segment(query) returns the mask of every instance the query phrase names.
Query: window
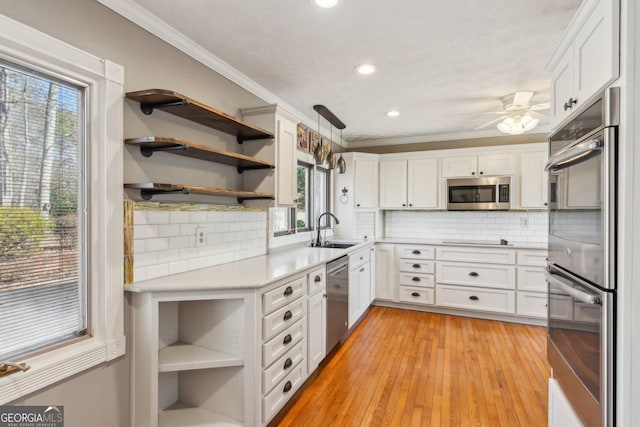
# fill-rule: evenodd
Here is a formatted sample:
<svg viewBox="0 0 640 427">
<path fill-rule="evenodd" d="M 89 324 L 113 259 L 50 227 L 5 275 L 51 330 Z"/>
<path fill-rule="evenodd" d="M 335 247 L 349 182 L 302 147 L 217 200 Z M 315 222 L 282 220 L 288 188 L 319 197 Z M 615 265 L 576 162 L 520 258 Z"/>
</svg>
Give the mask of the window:
<svg viewBox="0 0 640 427">
<path fill-rule="evenodd" d="M 0 360 L 6 360 L 84 335 L 87 327 L 86 274 L 85 218 L 81 213 L 85 211 L 83 158 L 85 150 L 84 114 L 84 90 L 51 77 L 30 71 L 11 63 L 0 61 L 0 176 L 0 334 L 3 344 L 0 350 Z"/>
<path fill-rule="evenodd" d="M 329 170 L 323 168 L 317 167 L 314 172 L 313 184 L 314 188 L 313 196 L 314 200 L 314 217 L 316 221 L 321 214 L 330 210 L 330 175 Z M 325 228 L 330 227 L 330 217 L 325 215 L 319 228 Z"/>
<path fill-rule="evenodd" d="M 2 87 L 0 91 L 0 186 L 1 227 L 12 221 L 17 225 L 0 230 L 5 241 L 0 250 L 0 294 L 0 325 L 2 336 L 1 357 L 25 363 L 32 368 L 25 374 L 19 372 L 0 378 L 0 405 L 11 401 L 123 354 L 125 349 L 123 302 L 123 226 L 122 210 L 123 68 L 109 60 L 98 58 L 10 19 L 0 15 L 0 57 Z M 16 310 L 8 304 L 25 304 L 29 309 Z"/>
<path fill-rule="evenodd" d="M 311 201 L 309 197 L 310 191 L 311 178 L 313 169 L 313 165 L 303 162 L 298 162 L 297 173 L 297 199 L 296 228 L 300 231 L 307 231 L 312 229 L 312 222 L 309 216 L 311 212 Z"/>
<path fill-rule="evenodd" d="M 276 207 L 271 209 L 274 236 L 279 236 L 291 234 L 295 233 L 295 209 L 286 207 Z"/>
</svg>

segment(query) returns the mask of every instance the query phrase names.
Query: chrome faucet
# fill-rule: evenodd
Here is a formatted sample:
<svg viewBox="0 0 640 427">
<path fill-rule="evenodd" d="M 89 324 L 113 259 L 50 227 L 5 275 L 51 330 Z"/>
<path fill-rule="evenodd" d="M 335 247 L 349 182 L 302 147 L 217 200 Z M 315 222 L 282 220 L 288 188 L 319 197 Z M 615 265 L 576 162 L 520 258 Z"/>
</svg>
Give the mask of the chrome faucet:
<svg viewBox="0 0 640 427">
<path fill-rule="evenodd" d="M 327 211 L 319 215 L 317 222 L 317 236 L 316 241 L 314 246 L 318 247 L 321 246 L 320 231 L 320 222 L 323 216 L 328 215 L 329 215 L 334 219 L 336 224 L 340 224 L 338 219 L 335 215 L 330 212 Z"/>
</svg>

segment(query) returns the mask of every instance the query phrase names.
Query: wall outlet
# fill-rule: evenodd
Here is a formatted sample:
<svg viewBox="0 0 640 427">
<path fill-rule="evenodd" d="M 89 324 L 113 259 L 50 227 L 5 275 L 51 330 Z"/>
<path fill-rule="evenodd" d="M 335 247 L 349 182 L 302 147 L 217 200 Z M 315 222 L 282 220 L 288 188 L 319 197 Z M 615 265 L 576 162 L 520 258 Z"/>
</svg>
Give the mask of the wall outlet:
<svg viewBox="0 0 640 427">
<path fill-rule="evenodd" d="M 206 245 L 206 227 L 196 227 L 196 245 L 195 243 L 196 248 L 198 248 Z"/>
<path fill-rule="evenodd" d="M 521 218 L 521 227 L 523 228 L 527 228 L 528 226 L 528 218 Z"/>
</svg>

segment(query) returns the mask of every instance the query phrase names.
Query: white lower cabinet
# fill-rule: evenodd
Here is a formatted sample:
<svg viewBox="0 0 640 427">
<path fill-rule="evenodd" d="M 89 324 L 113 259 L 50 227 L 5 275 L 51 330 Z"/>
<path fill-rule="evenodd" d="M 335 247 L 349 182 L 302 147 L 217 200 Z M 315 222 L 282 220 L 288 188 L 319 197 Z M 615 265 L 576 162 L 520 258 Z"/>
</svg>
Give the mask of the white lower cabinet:
<svg viewBox="0 0 640 427">
<path fill-rule="evenodd" d="M 394 300 L 395 279 L 395 246 L 392 244 L 375 244 L 375 258 L 375 299 L 381 300 L 392 301 Z"/>
<path fill-rule="evenodd" d="M 324 267 L 308 274 L 308 285 L 309 291 L 307 315 L 308 322 L 307 323 L 308 328 L 307 333 L 308 355 L 307 364 L 309 373 L 313 372 L 319 365 L 326 355 L 326 325 L 327 321 L 326 306 L 326 270 Z"/>
<path fill-rule="evenodd" d="M 255 345 L 257 336 L 254 323 L 255 292 L 250 290 L 243 292 L 212 291 L 190 292 L 145 292 L 132 294 L 132 387 L 131 424 L 137 426 L 164 426 L 226 425 L 249 425 L 254 422 L 255 402 L 252 397 L 255 384 Z"/>
<path fill-rule="evenodd" d="M 515 292 L 510 290 L 482 288 L 478 288 L 462 286 L 443 285 L 439 284 L 436 288 L 436 298 L 438 305 L 442 306 L 467 309 L 502 313 L 511 314 L 515 314 Z"/>
<path fill-rule="evenodd" d="M 544 270 L 546 267 L 547 250 L 517 250 L 517 288 L 518 292 L 517 307 L 517 314 L 521 316 L 544 319 L 546 319 L 548 310 L 547 285 L 544 274 Z M 562 300 L 552 296 L 552 304 L 562 304 Z"/>
<path fill-rule="evenodd" d="M 350 328 L 354 326 L 366 311 L 370 304 L 372 299 L 371 292 L 371 268 L 370 259 L 371 249 L 368 247 L 349 255 L 349 278 L 348 327 Z"/>
<path fill-rule="evenodd" d="M 262 308 L 262 369 L 261 406 L 262 424 L 266 425 L 293 395 L 306 378 L 307 374 L 307 355 L 308 351 L 307 340 L 307 299 L 308 283 L 307 274 L 296 279 L 280 284 L 273 285 L 261 294 Z"/>
<path fill-rule="evenodd" d="M 397 259 L 397 263 L 398 302 L 426 305 L 434 305 L 434 286 L 435 282 L 434 275 L 435 270 L 434 253 L 434 248 L 429 246 L 419 245 L 397 245 L 396 249 Z"/>
</svg>

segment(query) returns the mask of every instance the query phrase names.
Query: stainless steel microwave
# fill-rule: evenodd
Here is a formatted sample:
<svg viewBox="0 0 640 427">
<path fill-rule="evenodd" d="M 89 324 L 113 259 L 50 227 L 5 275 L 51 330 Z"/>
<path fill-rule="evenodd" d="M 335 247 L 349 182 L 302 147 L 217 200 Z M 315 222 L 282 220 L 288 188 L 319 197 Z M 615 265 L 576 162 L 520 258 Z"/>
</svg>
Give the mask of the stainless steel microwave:
<svg viewBox="0 0 640 427">
<path fill-rule="evenodd" d="M 462 178 L 458 179 L 448 179 L 446 182 L 447 206 L 447 210 L 508 210 L 512 208 L 511 199 L 511 176 L 496 176 L 494 177 Z"/>
</svg>

